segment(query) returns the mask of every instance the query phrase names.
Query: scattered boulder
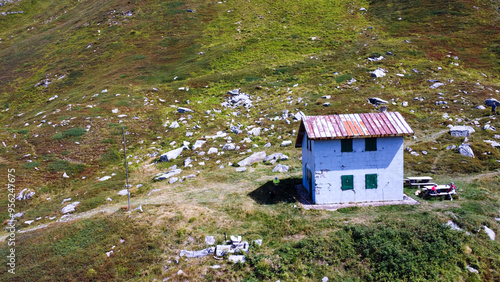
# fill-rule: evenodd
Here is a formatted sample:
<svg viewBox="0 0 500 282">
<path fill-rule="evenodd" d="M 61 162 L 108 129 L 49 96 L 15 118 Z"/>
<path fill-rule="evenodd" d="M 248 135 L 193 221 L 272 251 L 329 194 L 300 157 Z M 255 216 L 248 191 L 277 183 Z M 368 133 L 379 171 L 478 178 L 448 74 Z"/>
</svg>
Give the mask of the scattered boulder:
<svg viewBox="0 0 500 282">
<path fill-rule="evenodd" d="M 187 113 L 192 112 L 194 111 L 188 108 L 182 107 L 180 107 L 176 110 L 180 113 Z"/>
<path fill-rule="evenodd" d="M 469 272 L 474 273 L 478 273 L 480 272 L 476 269 L 475 269 L 469 265 L 466 266 L 466 267 Z"/>
<path fill-rule="evenodd" d="M 470 126 L 454 126 L 450 128 L 450 134 L 455 137 L 470 137 L 471 133 L 473 133 L 476 131 Z"/>
<path fill-rule="evenodd" d="M 491 229 L 486 226 L 483 226 L 483 228 L 486 233 L 489 237 L 490 239 L 494 241 L 496 236 L 495 232 Z"/>
<path fill-rule="evenodd" d="M 261 152 L 259 152 L 255 153 L 239 162 L 238 161 L 238 166 L 242 167 L 246 166 L 251 165 L 254 163 L 262 161 L 266 156 L 265 150 Z"/>
<path fill-rule="evenodd" d="M 205 243 L 208 245 L 213 245 L 215 244 L 215 240 L 214 236 L 206 236 L 205 239 Z"/>
<path fill-rule="evenodd" d="M 382 77 L 386 76 L 386 70 L 379 68 L 378 68 L 372 72 L 369 73 L 371 73 L 371 77 L 379 78 Z"/>
<path fill-rule="evenodd" d="M 129 193 L 127 189 L 122 189 L 124 190 L 120 190 L 118 193 L 118 195 L 125 196 L 129 194 L 127 193 Z"/>
<path fill-rule="evenodd" d="M 485 130 L 496 131 L 496 128 L 490 125 L 491 124 L 487 124 L 483 126 L 483 130 Z"/>
<path fill-rule="evenodd" d="M 183 146 L 176 149 L 170 151 L 161 155 L 159 161 L 162 162 L 168 162 L 169 160 L 176 159 L 182 152 L 184 148 L 184 146 Z"/>
<path fill-rule="evenodd" d="M 77 206 L 81 203 L 79 202 L 74 202 L 70 204 L 69 204 L 64 207 L 63 208 L 61 211 L 63 214 L 70 213 L 75 211 Z"/>
<path fill-rule="evenodd" d="M 457 148 L 457 146 L 455 145 L 450 145 L 446 147 L 446 150 L 452 150 Z"/>
<path fill-rule="evenodd" d="M 225 144 L 222 148 L 222 150 L 234 150 L 236 149 L 236 145 L 233 143 L 229 143 Z"/>
<path fill-rule="evenodd" d="M 468 143 L 462 143 L 458 148 L 459 153 L 464 156 L 468 157 L 475 158 L 474 153 L 470 147 L 470 144 Z"/>
<path fill-rule="evenodd" d="M 208 150 L 207 154 L 217 154 L 218 152 L 218 148 L 212 147 Z"/>
<path fill-rule="evenodd" d="M 497 142 L 492 140 L 482 140 L 486 143 L 489 143 L 492 147 L 497 148 L 499 148 L 500 147 L 500 143 Z"/>
<path fill-rule="evenodd" d="M 290 140 L 286 140 L 282 142 L 280 146 L 283 147 L 284 147 L 288 146 L 292 144 L 292 141 Z"/>
<path fill-rule="evenodd" d="M 202 145 L 206 143 L 206 140 L 197 140 L 193 146 L 192 149 L 195 150 L 202 147 Z"/>
<path fill-rule="evenodd" d="M 19 200 L 27 200 L 32 198 L 35 194 L 35 192 L 34 192 L 29 189 L 25 188 L 26 189 L 21 190 L 17 196 L 16 199 Z"/>
<path fill-rule="evenodd" d="M 482 105 L 479 105 L 474 108 L 480 110 L 485 110 L 486 108 L 486 107 Z"/>
<path fill-rule="evenodd" d="M 156 175 L 155 174 L 154 180 L 159 181 L 164 180 L 176 175 L 180 174 L 182 171 L 182 169 L 174 169 L 164 173 L 160 173 Z"/>
<path fill-rule="evenodd" d="M 185 257 L 192 258 L 197 258 L 215 254 L 215 247 L 211 247 L 198 251 L 193 251 L 181 250 L 180 253 L 180 257 L 187 256 Z"/>
<path fill-rule="evenodd" d="M 446 85 L 444 84 L 446 83 L 439 82 L 435 82 L 428 88 L 434 89 L 438 88 L 438 87 Z"/>
<path fill-rule="evenodd" d="M 273 170 L 273 172 L 287 172 L 289 170 L 289 166 L 280 164 L 278 164 Z"/>
<path fill-rule="evenodd" d="M 245 260 L 245 256 L 243 255 L 230 255 L 228 258 L 229 261 L 235 263 L 243 263 L 247 260 Z"/>
<path fill-rule="evenodd" d="M 273 153 L 273 154 L 266 156 L 263 161 L 265 162 L 269 162 L 273 160 L 287 160 L 290 158 L 282 153 Z"/>
<path fill-rule="evenodd" d="M 111 176 L 105 176 L 101 178 L 100 177 L 99 181 L 105 181 L 111 179 Z"/>
<path fill-rule="evenodd" d="M 373 98 L 367 98 L 367 100 L 369 103 L 377 106 L 383 104 L 387 104 L 388 102 L 388 101 L 375 97 L 371 97 Z"/>
</svg>

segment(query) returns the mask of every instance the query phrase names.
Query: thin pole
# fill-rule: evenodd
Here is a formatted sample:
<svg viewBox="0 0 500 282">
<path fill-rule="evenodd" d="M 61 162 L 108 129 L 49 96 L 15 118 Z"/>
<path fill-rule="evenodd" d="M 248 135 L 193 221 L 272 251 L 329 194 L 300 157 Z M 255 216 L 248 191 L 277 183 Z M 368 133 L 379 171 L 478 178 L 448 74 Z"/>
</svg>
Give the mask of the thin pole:
<svg viewBox="0 0 500 282">
<path fill-rule="evenodd" d="M 128 172 L 128 167 L 126 149 L 126 144 L 124 127 L 122 127 L 123 138 L 124 154 L 125 158 L 126 176 L 126 183 L 128 199 L 128 208 L 129 212 L 131 212 L 130 197 L 129 187 Z"/>
</svg>

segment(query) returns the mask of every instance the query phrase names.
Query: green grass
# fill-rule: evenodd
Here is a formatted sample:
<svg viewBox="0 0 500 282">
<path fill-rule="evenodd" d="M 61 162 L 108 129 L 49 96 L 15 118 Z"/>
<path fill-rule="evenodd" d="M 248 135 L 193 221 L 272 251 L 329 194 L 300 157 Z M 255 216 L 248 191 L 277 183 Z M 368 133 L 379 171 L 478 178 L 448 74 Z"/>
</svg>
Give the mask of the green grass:
<svg viewBox="0 0 500 282">
<path fill-rule="evenodd" d="M 15 204 L 25 214 L 22 221 L 43 217 L 32 225 L 49 223 L 49 228 L 20 235 L 19 255 L 24 264 L 15 279 L 46 280 L 178 280 L 319 281 L 326 275 L 331 281 L 398 280 L 499 281 L 499 244 L 490 240 L 480 228 L 485 225 L 500 233 L 495 217 L 500 216 L 498 175 L 500 152 L 482 140 L 495 140 L 495 133 L 479 129 L 488 122 L 500 129 L 497 119 L 490 118 L 488 110 L 474 109 L 498 91 L 500 72 L 497 32 L 498 11 L 479 1 L 342 1 L 338 0 L 272 1 L 126 1 L 122 0 L 56 1 L 48 0 L 5 4 L 0 11 L 23 10 L 25 14 L 0 16 L 0 127 L 1 168 L 15 167 L 22 186 L 40 188 L 33 199 Z M 284 110 L 314 115 L 377 111 L 364 98 L 375 96 L 390 101 L 388 110 L 401 112 L 414 130 L 416 139 L 406 138 L 404 144 L 421 154 L 414 156 L 405 151 L 405 175 L 432 175 L 439 183 L 456 182 L 459 196 L 453 202 L 442 200 L 421 200 L 421 206 L 351 207 L 332 212 L 297 209 L 295 186 L 301 182 L 300 150 L 278 146 L 284 140 L 293 140 L 299 123 L 280 120 Z M 253 246 L 244 265 L 234 265 L 208 258 L 173 262 L 181 249 L 194 250 L 205 248 L 204 235 L 215 235 L 221 244 L 224 233 L 242 235 L 246 240 L 265 239 L 262 247 Z M 247 150 L 287 153 L 290 171 L 279 176 L 286 187 L 277 198 L 269 198 L 273 165 L 255 164 L 245 173 L 238 173 L 227 164 L 244 158 Z M 159 154 L 217 133 L 225 130 L 233 142 L 243 147 L 239 151 L 201 157 L 198 151 L 218 147 L 230 139 L 209 140 L 200 150 L 184 150 L 180 158 L 166 163 L 154 164 Z M 143 205 L 145 213 L 122 214 L 118 209 L 127 202 L 115 193 L 124 188 L 122 128 L 125 127 L 133 205 Z M 446 133 L 432 137 L 450 124 L 469 124 L 477 129 L 468 140 L 477 157 L 467 158 L 445 147 L 462 143 L 464 138 L 454 138 Z M 106 217 L 93 216 L 66 224 L 54 223 L 45 216 L 61 216 L 62 200 L 70 197 L 81 203 L 76 213 L 108 209 Z M 223 109 L 221 105 L 228 90 L 237 88 L 253 97 L 254 108 Z M 198 177 L 171 184 L 151 181 L 153 174 L 166 171 L 174 165 L 183 169 L 181 177 L 193 173 Z M 270 129 L 246 144 L 241 142 L 248 135 L 229 132 L 230 125 L 240 124 L 245 133 L 250 125 Z M 117 241 L 119 235 L 127 240 L 115 257 L 107 258 L 105 254 Z M 451 219 L 472 235 L 468 236 L 442 226 Z M 373 79 L 368 72 L 380 67 L 389 71 L 386 77 Z M 432 78 L 445 82 L 446 86 L 430 90 Z M 195 113 L 179 114 L 174 107 L 190 107 Z M 181 128 L 170 129 L 163 124 L 179 120 Z M 330 108 L 322 106 L 324 95 L 332 95 Z M 42 79 L 51 79 L 51 85 L 35 87 Z M 435 106 L 441 92 L 447 106 Z M 194 160 L 192 169 L 183 165 L 187 156 Z M 479 275 L 467 272 L 466 264 L 479 270 Z M 385 56 L 384 60 L 370 63 L 369 57 Z M 0 205 L 8 204 L 6 194 L 0 194 Z M 95 179 L 116 173 L 108 182 Z M 218 270 L 206 267 L 217 263 L 223 266 Z M 68 119 L 72 128 L 59 126 Z M 70 179 L 62 178 L 63 171 L 70 175 Z M 192 137 L 185 136 L 186 131 L 194 132 Z M 452 121 L 441 117 L 446 112 Z M 185 276 L 176 275 L 181 268 Z M 29 153 L 33 162 L 26 162 Z M 262 147 L 270 141 L 271 148 Z"/>
</svg>

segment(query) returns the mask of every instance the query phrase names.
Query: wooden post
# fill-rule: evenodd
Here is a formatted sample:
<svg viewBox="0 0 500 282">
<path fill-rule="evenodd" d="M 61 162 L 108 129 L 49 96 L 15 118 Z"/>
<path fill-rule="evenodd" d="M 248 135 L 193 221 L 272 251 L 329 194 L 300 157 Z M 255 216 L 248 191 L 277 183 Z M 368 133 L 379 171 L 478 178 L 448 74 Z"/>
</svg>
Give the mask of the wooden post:
<svg viewBox="0 0 500 282">
<path fill-rule="evenodd" d="M 124 153 L 125 159 L 126 177 L 126 183 L 128 199 L 128 208 L 129 212 L 131 212 L 130 197 L 129 187 L 128 172 L 128 166 L 126 150 L 126 144 L 124 127 L 122 127 L 123 139 Z"/>
</svg>

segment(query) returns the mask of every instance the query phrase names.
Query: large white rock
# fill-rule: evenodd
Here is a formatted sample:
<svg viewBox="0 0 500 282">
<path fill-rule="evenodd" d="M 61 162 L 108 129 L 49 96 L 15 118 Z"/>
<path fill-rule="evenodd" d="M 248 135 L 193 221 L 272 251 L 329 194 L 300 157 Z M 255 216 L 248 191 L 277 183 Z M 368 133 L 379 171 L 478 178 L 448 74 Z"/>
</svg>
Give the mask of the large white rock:
<svg viewBox="0 0 500 282">
<path fill-rule="evenodd" d="M 259 152 L 255 153 L 239 162 L 238 161 L 238 166 L 246 166 L 254 164 L 252 163 L 263 161 L 266 156 L 265 150 L 261 152 Z"/>
<path fill-rule="evenodd" d="M 175 149 L 161 155 L 160 158 L 160 162 L 166 162 L 170 160 L 175 159 L 181 154 L 184 148 L 185 147 L 181 147 L 176 149 Z"/>
<path fill-rule="evenodd" d="M 473 128 L 470 126 L 454 126 L 450 128 L 450 134 L 455 137 L 470 137 L 470 134 L 475 132 L 474 128 Z"/>
<path fill-rule="evenodd" d="M 204 140 L 199 140 L 195 141 L 195 144 L 194 144 L 192 149 L 195 150 L 202 147 L 202 145 L 206 143 L 206 141 Z"/>
<path fill-rule="evenodd" d="M 79 202 L 74 202 L 70 204 L 69 204 L 62 209 L 61 212 L 64 214 L 68 213 L 73 212 L 76 210 L 76 206 L 77 206 L 81 203 Z"/>
<path fill-rule="evenodd" d="M 458 148 L 458 150 L 461 155 L 474 158 L 475 157 L 474 153 L 470 147 L 470 144 L 468 143 L 462 143 Z"/>
<path fill-rule="evenodd" d="M 105 176 L 101 178 L 100 177 L 99 181 L 105 181 L 111 179 L 111 176 Z"/>
<path fill-rule="evenodd" d="M 484 229 L 486 233 L 489 237 L 490 239 L 494 241 L 496 236 L 495 232 L 491 229 L 486 226 L 483 226 Z"/>
<path fill-rule="evenodd" d="M 155 180 L 159 181 L 160 180 L 164 180 L 176 175 L 180 174 L 182 171 L 182 169 L 174 169 L 165 173 L 161 173 L 156 175 L 154 179 Z"/>
<path fill-rule="evenodd" d="M 216 154 L 218 153 L 218 149 L 214 147 L 212 147 L 208 150 L 207 154 Z"/>
<path fill-rule="evenodd" d="M 288 146 L 292 144 L 292 141 L 290 140 L 286 140 L 282 142 L 280 146 L 283 147 L 284 147 Z"/>
</svg>

